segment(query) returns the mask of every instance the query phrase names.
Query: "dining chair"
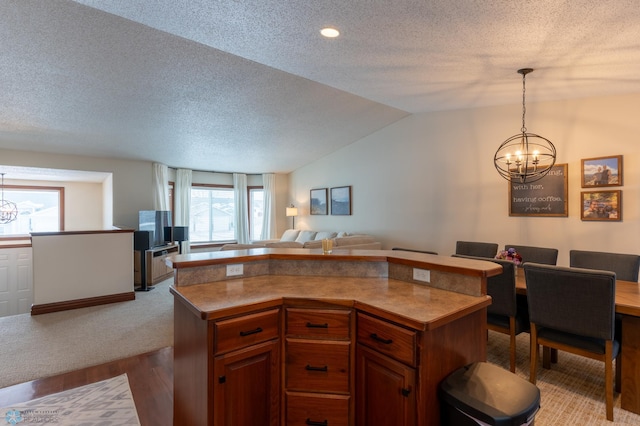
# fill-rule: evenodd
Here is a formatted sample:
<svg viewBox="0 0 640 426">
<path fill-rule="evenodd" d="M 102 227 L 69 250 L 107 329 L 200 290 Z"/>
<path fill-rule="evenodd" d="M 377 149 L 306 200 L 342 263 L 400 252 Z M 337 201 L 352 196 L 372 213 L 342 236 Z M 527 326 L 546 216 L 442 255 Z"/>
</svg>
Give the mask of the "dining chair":
<svg viewBox="0 0 640 426">
<path fill-rule="evenodd" d="M 459 255 L 454 254 L 453 257 L 463 258 L 495 262 L 501 265 L 503 269 L 502 274 L 487 278 L 487 294 L 491 296 L 492 300 L 492 304 L 487 308 L 487 329 L 509 335 L 510 339 L 510 368 L 511 372 L 515 373 L 516 361 L 516 335 L 528 331 L 529 327 L 528 321 L 528 317 L 522 314 L 518 307 L 516 299 L 516 286 L 515 279 L 516 275 L 515 265 L 512 261 L 499 259 L 489 259 L 482 257 Z"/>
<path fill-rule="evenodd" d="M 521 255 L 523 259 L 523 262 L 530 262 L 542 264 L 557 265 L 558 249 L 530 246 L 526 246 L 514 244 L 506 244 L 504 249 L 515 248 L 517 253 Z"/>
<path fill-rule="evenodd" d="M 638 282 L 640 266 L 640 255 L 590 251 L 574 250 L 570 250 L 570 266 L 574 267 L 594 269 L 611 271 L 615 272 L 618 280 Z"/>
<path fill-rule="evenodd" d="M 455 254 L 488 258 L 493 258 L 496 256 L 498 249 L 498 244 L 496 243 L 479 242 L 463 241 L 456 241 L 456 247 Z"/>
<path fill-rule="evenodd" d="M 525 262 L 524 267 L 529 308 L 531 341 L 530 350 L 530 381 L 535 385 L 539 352 L 539 345 L 543 345 L 543 367 L 550 368 L 550 356 L 551 348 L 557 349 L 604 362 L 605 374 L 606 418 L 613 422 L 613 360 L 616 359 L 616 391 L 620 391 L 620 342 L 615 338 L 614 325 L 616 276 L 614 272 L 579 268 L 571 268 Z"/>
<path fill-rule="evenodd" d="M 616 273 L 616 279 L 626 281 L 638 282 L 640 266 L 640 255 L 604 252 L 574 250 L 570 250 L 570 266 L 575 267 L 611 271 Z M 615 321 L 616 333 L 620 339 L 622 335 L 622 316 L 617 313 Z"/>
<path fill-rule="evenodd" d="M 422 253 L 436 255 L 438 255 L 438 253 L 434 251 L 432 251 L 413 249 L 407 248 L 393 247 L 392 250 L 400 251 L 404 251 Z"/>
</svg>

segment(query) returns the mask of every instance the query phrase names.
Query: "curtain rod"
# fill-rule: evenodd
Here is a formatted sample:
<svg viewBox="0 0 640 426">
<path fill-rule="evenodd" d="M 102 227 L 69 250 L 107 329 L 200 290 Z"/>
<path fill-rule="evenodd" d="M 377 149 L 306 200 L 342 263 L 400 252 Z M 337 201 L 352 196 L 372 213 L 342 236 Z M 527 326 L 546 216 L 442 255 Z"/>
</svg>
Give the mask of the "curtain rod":
<svg viewBox="0 0 640 426">
<path fill-rule="evenodd" d="M 189 169 L 193 172 L 212 173 L 228 174 L 232 174 L 235 172 L 220 172 L 208 170 L 203 170 Z M 246 175 L 263 175 L 260 173 L 243 173 Z M 171 166 L 166 166 L 170 169 L 176 170 L 176 172 L 179 168 Z"/>
</svg>

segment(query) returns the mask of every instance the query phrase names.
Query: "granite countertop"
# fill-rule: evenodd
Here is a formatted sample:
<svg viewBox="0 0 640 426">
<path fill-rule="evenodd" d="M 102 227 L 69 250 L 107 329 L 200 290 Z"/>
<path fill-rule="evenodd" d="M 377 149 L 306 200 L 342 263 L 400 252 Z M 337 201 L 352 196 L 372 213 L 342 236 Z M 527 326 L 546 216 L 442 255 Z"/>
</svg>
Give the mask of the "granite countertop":
<svg viewBox="0 0 640 426">
<path fill-rule="evenodd" d="M 387 278 L 371 278 L 303 276 L 264 275 L 182 287 L 172 286 L 170 290 L 178 301 L 184 302 L 194 314 L 205 320 L 213 320 L 229 316 L 238 315 L 258 309 L 280 306 L 284 302 L 301 299 L 355 308 L 373 314 L 382 315 L 391 320 L 417 330 L 430 330 L 485 307 L 492 303 L 489 296 L 471 296 L 425 286 Z"/>
</svg>

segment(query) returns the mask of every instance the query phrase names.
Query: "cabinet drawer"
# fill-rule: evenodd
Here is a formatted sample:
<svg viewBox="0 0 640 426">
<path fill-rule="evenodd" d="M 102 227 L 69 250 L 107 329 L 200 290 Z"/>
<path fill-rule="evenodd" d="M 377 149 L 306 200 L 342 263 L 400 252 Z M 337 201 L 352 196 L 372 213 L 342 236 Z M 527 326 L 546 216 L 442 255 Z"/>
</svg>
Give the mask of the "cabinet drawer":
<svg viewBox="0 0 640 426">
<path fill-rule="evenodd" d="M 369 316 L 364 314 L 358 313 L 357 320 L 357 341 L 397 360 L 412 366 L 416 366 L 416 332 Z"/>
<path fill-rule="evenodd" d="M 349 426 L 349 405 L 350 397 L 346 395 L 316 394 L 308 394 L 292 392 L 287 392 L 286 397 L 286 426 L 318 426 L 322 425 L 331 426 Z"/>
<path fill-rule="evenodd" d="M 278 337 L 279 333 L 279 309 L 275 309 L 268 311 L 246 315 L 239 317 L 226 320 L 217 321 L 215 324 L 215 343 L 214 352 L 218 354 L 230 351 Z"/>
<path fill-rule="evenodd" d="M 349 339 L 350 335 L 350 329 L 351 311 L 346 310 L 313 309 L 291 308 L 286 309 L 286 331 L 287 335 L 292 335 L 308 337 L 332 338 L 341 339 Z"/>
<path fill-rule="evenodd" d="M 323 392 L 338 392 L 349 393 L 350 342 L 344 341 L 325 341 L 298 339 L 286 339 L 286 370 L 285 377 L 287 390 L 297 390 Z"/>
</svg>

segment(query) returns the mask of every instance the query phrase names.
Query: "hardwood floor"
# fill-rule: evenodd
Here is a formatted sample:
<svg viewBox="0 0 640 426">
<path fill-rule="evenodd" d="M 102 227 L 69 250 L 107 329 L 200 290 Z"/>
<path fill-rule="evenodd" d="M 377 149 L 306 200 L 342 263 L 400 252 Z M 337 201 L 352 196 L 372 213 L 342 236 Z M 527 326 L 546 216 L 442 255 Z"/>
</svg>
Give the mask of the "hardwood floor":
<svg viewBox="0 0 640 426">
<path fill-rule="evenodd" d="M 142 426 L 153 426 L 172 425 L 173 409 L 173 348 L 167 347 L 156 351 L 50 377 L 36 380 L 0 389 L 0 407 L 5 407 L 17 403 L 26 401 L 110 378 L 126 373 L 128 377 L 130 386 L 140 421 Z"/>
</svg>

